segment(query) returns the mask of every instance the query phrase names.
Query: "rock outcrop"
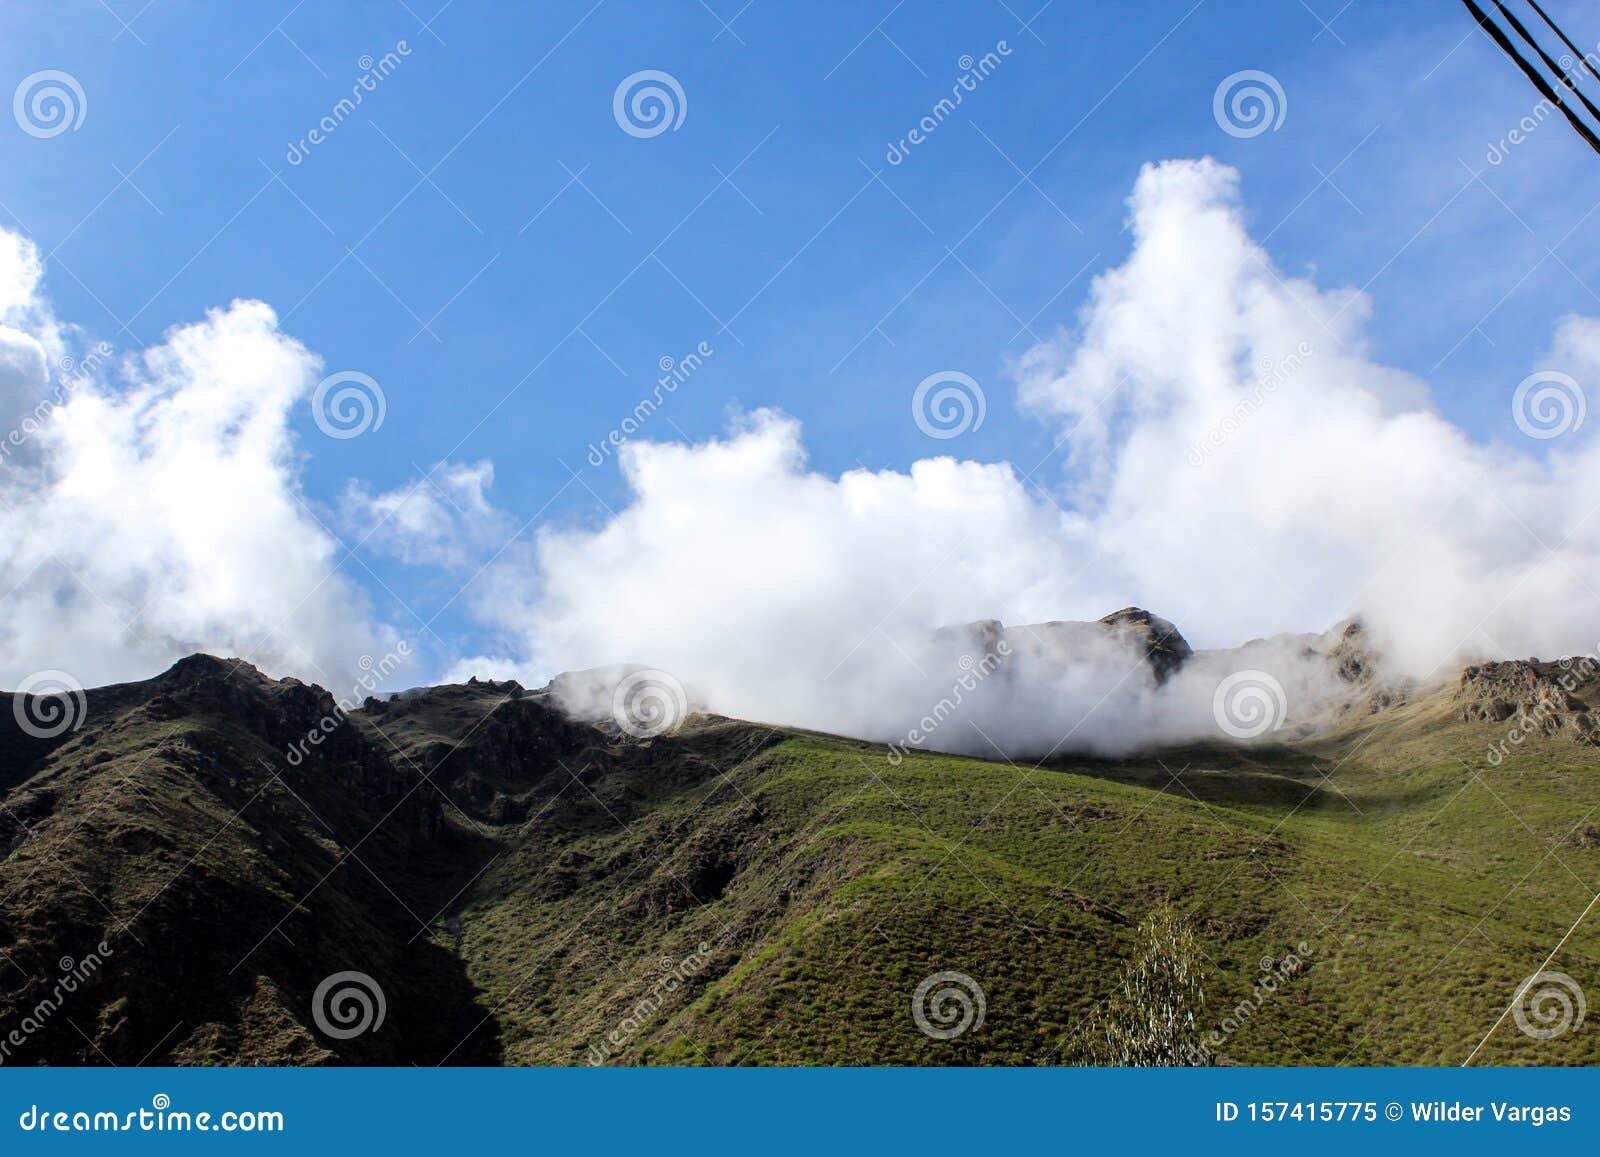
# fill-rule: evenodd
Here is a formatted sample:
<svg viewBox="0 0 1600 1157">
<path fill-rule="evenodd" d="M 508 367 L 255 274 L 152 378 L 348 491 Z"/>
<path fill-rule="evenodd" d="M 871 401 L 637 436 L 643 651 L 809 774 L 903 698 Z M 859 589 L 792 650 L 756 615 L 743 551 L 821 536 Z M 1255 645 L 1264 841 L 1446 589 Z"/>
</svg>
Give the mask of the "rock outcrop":
<svg viewBox="0 0 1600 1157">
<path fill-rule="evenodd" d="M 1097 622 L 1116 634 L 1131 639 L 1146 655 L 1158 684 L 1165 683 L 1193 654 L 1193 648 L 1171 622 L 1140 608 L 1128 607 L 1103 617 Z"/>
<path fill-rule="evenodd" d="M 1462 700 L 1461 717 L 1464 721 L 1509 723 L 1525 733 L 1539 733 L 1551 736 L 1566 733 L 1578 742 L 1600 747 L 1600 721 L 1588 702 L 1573 692 L 1600 675 L 1600 665 L 1590 660 L 1542 662 L 1536 658 L 1486 663 L 1467 667 L 1461 673 L 1457 697 Z"/>
</svg>

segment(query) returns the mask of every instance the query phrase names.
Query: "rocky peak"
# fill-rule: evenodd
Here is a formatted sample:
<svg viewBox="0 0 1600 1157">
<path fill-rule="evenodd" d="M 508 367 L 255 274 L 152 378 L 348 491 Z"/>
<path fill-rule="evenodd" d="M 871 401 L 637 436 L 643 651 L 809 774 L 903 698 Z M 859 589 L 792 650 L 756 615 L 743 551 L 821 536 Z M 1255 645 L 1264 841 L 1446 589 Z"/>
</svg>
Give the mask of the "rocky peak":
<svg viewBox="0 0 1600 1157">
<path fill-rule="evenodd" d="M 1180 669 L 1193 654 L 1193 648 L 1171 622 L 1138 607 L 1127 607 L 1102 617 L 1098 623 L 1115 633 L 1127 636 L 1145 651 L 1158 683 L 1163 683 Z"/>
<path fill-rule="evenodd" d="M 1107 637 L 1129 645 L 1147 659 L 1157 684 L 1165 683 L 1193 654 L 1193 649 L 1171 622 L 1139 607 L 1127 607 L 1093 621 L 1050 621 L 1007 628 L 1000 620 L 981 620 L 937 630 L 932 637 L 939 643 L 961 647 L 965 655 L 975 658 L 996 654 L 1004 641 L 1017 653 L 1034 655 L 1034 660 L 1057 666 L 1069 666 L 1099 653 Z"/>
<path fill-rule="evenodd" d="M 1335 626 L 1323 636 L 1323 651 L 1340 679 L 1351 684 L 1371 682 L 1379 673 L 1380 659 L 1363 621 L 1353 618 Z"/>
<path fill-rule="evenodd" d="M 260 670 L 240 658 L 226 659 L 206 653 L 198 652 L 179 659 L 157 678 L 168 683 L 187 684 L 214 678 L 225 678 L 236 671 L 242 671 L 261 678 Z"/>
</svg>

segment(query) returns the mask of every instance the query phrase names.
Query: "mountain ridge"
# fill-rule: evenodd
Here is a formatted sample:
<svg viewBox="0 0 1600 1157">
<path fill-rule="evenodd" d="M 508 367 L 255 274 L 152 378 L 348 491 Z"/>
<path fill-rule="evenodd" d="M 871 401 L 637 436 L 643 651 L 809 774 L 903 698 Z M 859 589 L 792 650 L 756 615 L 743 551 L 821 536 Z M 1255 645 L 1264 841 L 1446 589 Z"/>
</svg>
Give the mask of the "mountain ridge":
<svg viewBox="0 0 1600 1157">
<path fill-rule="evenodd" d="M 1565 692 L 1563 721 L 1490 758 L 1503 726 L 1541 698 L 1473 714 L 1506 691 L 1481 671 L 1373 712 L 1347 712 L 1317 732 L 1244 745 L 1219 740 L 1114 761 L 1062 755 L 1037 768 L 917 751 L 896 767 L 879 744 L 698 714 L 648 739 L 569 718 L 550 692 L 507 683 L 448 684 L 344 711 L 325 689 L 210 656 L 190 656 L 150 680 L 89 690 L 77 728 L 43 741 L 0 712 L 0 950 L 9 979 L 0 1002 L 4 1063 L 1073 1063 L 1081 1018 L 1108 994 L 1141 917 L 1159 902 L 1184 907 L 1201 929 L 1217 1002 L 1247 993 L 1256 960 L 1314 945 L 1317 961 L 1220 1056 L 1235 1063 L 1460 1060 L 1580 907 L 1577 882 L 1600 876 L 1600 827 L 1587 826 L 1599 757 L 1569 717 L 1594 697 L 1592 670 Z M 918 980 L 948 967 L 970 973 L 989 992 L 984 1030 L 950 1043 L 926 1038 L 903 1011 Z M 383 1023 L 345 1039 L 317 1001 L 325 982 L 353 971 L 383 992 Z M 1593 1032 L 1532 1046 L 1515 1032 L 1491 1042 L 1485 1056 L 1533 1063 L 1594 1062 Z M 96 971 L 60 996 L 61 963 L 93 958 Z M 1398 982 L 1433 1018 L 1424 1026 L 1382 992 Z M 1495 945 L 1468 963 L 1453 945 L 1477 926 Z M 1600 959 L 1600 944 L 1582 932 L 1563 950 L 1586 967 Z M 1442 959 L 1430 980 L 1415 962 L 1434 948 Z M 1515 822 L 1495 796 L 1516 799 Z"/>
</svg>

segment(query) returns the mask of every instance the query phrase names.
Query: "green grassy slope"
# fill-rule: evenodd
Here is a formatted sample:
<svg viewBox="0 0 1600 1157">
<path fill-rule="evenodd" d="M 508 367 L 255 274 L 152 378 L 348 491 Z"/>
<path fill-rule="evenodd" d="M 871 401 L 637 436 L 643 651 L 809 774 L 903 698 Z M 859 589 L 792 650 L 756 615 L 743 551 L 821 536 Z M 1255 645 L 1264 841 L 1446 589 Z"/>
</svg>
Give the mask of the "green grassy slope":
<svg viewBox="0 0 1600 1157">
<path fill-rule="evenodd" d="M 536 697 L 493 685 L 442 688 L 351 717 L 304 767 L 287 767 L 282 754 L 327 705 L 312 688 L 210 669 L 173 690 L 160 681 L 91 693 L 91 727 L 43 754 L 0 735 L 5 814 L 29 830 L 0 866 L 1 1034 L 27 1010 L 56 966 L 104 934 L 121 936 L 110 966 L 8 1061 L 261 1061 L 768 1064 L 1036 1064 L 1081 1062 L 1085 1017 L 1112 994 L 1135 948 L 1135 926 L 1164 903 L 1189 916 L 1205 957 L 1203 1027 L 1220 1030 L 1219 1060 L 1246 1064 L 1462 1064 L 1600 890 L 1600 752 L 1562 737 L 1530 739 L 1496 767 L 1486 756 L 1502 725 L 1464 722 L 1448 688 L 1291 746 L 1189 749 L 1123 762 L 1066 760 L 1043 768 L 928 754 L 891 763 L 882 747 L 820 735 L 704 717 L 646 744 L 566 721 Z M 372 974 L 388 996 L 385 1026 L 353 1041 L 331 1040 L 312 1023 L 311 993 L 319 979 L 345 968 Z M 966 973 L 984 993 L 984 1022 L 949 1041 L 919 1032 L 910 1007 L 919 982 L 942 970 Z M 1548 1041 L 1529 1038 L 1506 1016 L 1473 1063 L 1600 1064 L 1600 1034 L 1592 1020 Z M 1547 965 L 1600 992 L 1600 915 L 1589 914 Z M 1292 953 L 1308 962 L 1264 998 L 1251 997 L 1263 967 Z"/>
<path fill-rule="evenodd" d="M 1220 1029 L 1258 982 L 1262 958 L 1299 954 L 1312 963 L 1228 1032 L 1218 1054 L 1236 1063 L 1462 1063 L 1590 900 L 1600 878 L 1600 848 L 1594 847 L 1595 753 L 1549 740 L 1499 769 L 1457 758 L 1481 743 L 1483 726 L 1448 723 L 1436 707 L 1402 711 L 1317 753 L 1171 752 L 1156 762 L 1033 769 L 929 754 L 892 766 L 877 749 L 821 736 L 791 735 L 703 786 L 662 793 L 644 819 L 538 845 L 495 867 L 467 912 L 466 959 L 503 1021 L 508 1059 L 544 1063 L 575 1062 L 644 1001 L 649 1013 L 615 1058 L 626 1063 L 1070 1063 L 1083 1057 L 1077 1026 L 1111 991 L 1133 949 L 1133 925 L 1165 900 L 1194 918 L 1207 959 L 1208 1020 Z M 943 969 L 970 974 L 987 997 L 984 1026 L 949 1042 L 923 1036 L 908 1013 L 917 982 Z M 1479 1063 L 1596 1063 L 1600 1038 L 1590 1025 L 1545 1042 L 1527 1038 L 1507 1019 L 1475 1059 Z M 589 870 L 563 895 L 532 894 L 520 884 L 555 850 Z M 1600 976 L 1600 935 L 1586 923 L 1550 965 L 1580 978 Z M 660 995 L 656 960 L 682 958 L 702 941 L 712 945 L 709 964 L 696 980 Z M 675 828 L 696 834 L 665 857 Z"/>
</svg>

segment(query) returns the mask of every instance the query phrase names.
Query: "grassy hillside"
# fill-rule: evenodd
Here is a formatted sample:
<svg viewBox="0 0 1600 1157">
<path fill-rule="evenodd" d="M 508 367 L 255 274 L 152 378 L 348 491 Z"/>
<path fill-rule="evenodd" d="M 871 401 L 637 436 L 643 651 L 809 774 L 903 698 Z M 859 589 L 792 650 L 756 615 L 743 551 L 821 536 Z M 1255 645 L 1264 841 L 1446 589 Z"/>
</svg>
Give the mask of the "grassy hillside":
<svg viewBox="0 0 1600 1157">
<path fill-rule="evenodd" d="M 882 747 L 708 717 L 647 743 L 566 721 L 539 697 L 505 685 L 447 687 L 351 716 L 297 768 L 283 754 L 331 705 L 325 693 L 199 658 L 152 682 L 91 693 L 86 727 L 45 752 L 0 734 L 5 811 L 20 841 L 0 867 L 0 1035 L 29 1011 L 59 970 L 104 935 L 116 951 L 6 1062 L 70 1062 L 932 1064 L 1082 1064 L 1088 1016 L 1112 996 L 1136 951 L 1137 925 L 1168 904 L 1197 931 L 1207 1004 L 1196 1016 L 1225 1064 L 1462 1064 L 1600 889 L 1600 751 L 1560 735 L 1530 739 L 1494 766 L 1487 753 L 1506 725 L 1464 721 L 1452 687 L 1287 746 L 1189 749 L 1131 761 L 1064 761 L 1042 768 L 927 754 L 892 763 Z M 372 975 L 387 997 L 384 1025 L 347 1041 L 320 1032 L 310 1007 L 318 981 L 344 969 Z M 983 992 L 984 1021 L 951 1040 L 928 1037 L 911 1016 L 918 983 L 945 970 L 967 974 Z M 1600 1064 L 1600 1034 L 1592 1019 L 1548 1041 L 1529 1038 L 1506 1016 L 1473 1063 Z M 1590 913 L 1547 965 L 1593 988 L 1600 979 L 1600 916 Z M 1251 996 L 1266 967 L 1277 990 Z"/>
</svg>

